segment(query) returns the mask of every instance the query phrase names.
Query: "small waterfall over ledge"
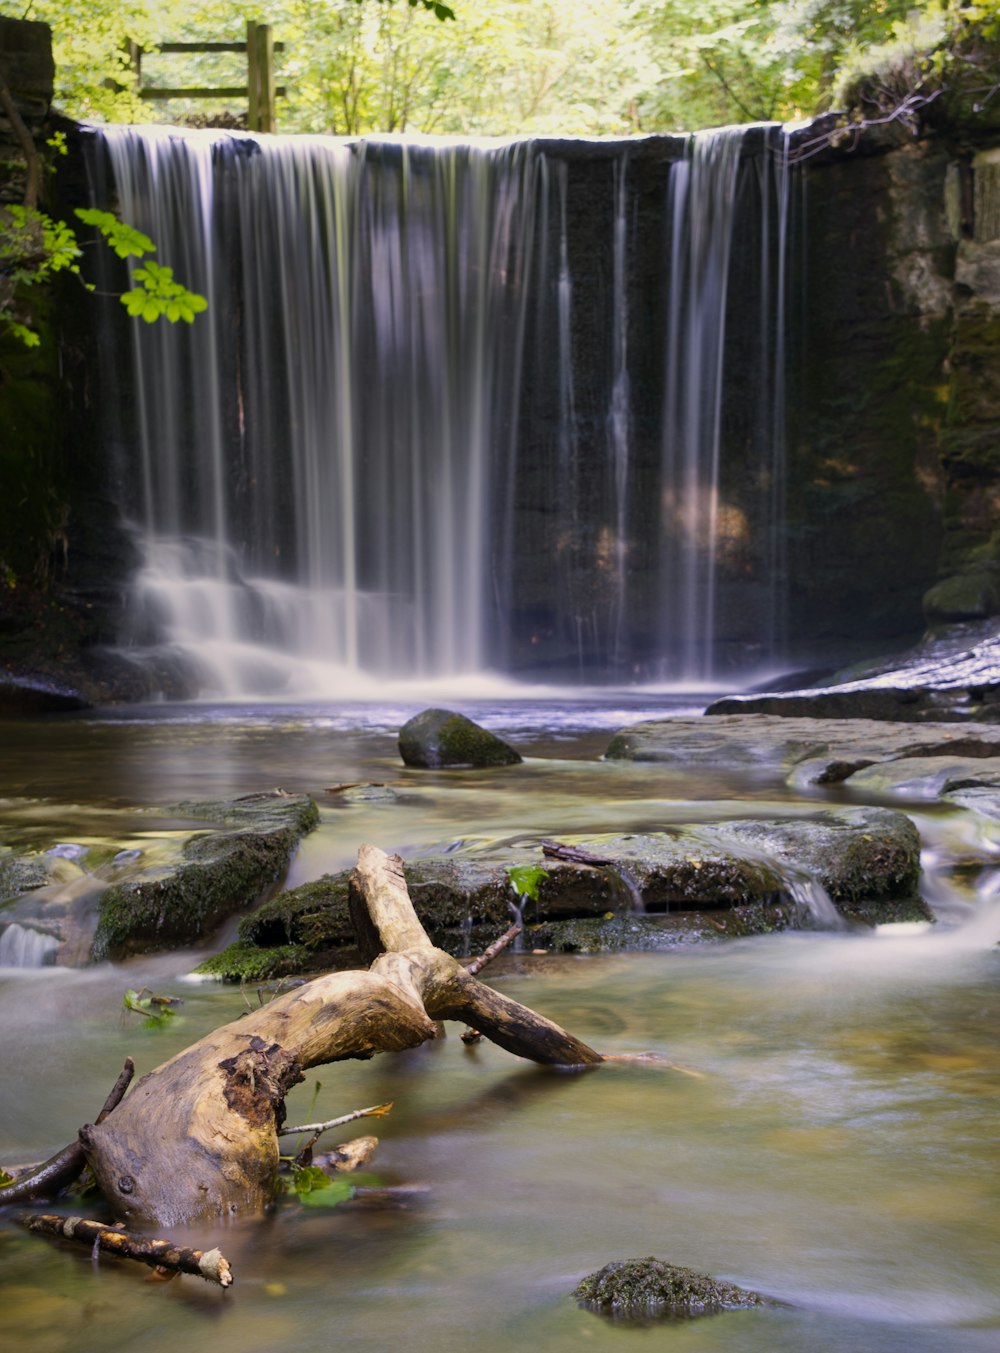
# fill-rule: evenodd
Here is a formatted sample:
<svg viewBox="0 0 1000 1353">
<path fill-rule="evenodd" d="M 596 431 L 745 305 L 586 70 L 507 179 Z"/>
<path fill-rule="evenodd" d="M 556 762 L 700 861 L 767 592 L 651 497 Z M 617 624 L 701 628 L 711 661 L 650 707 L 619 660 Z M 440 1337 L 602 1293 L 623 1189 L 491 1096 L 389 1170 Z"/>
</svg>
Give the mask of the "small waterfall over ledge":
<svg viewBox="0 0 1000 1353">
<path fill-rule="evenodd" d="M 135 581 L 129 642 L 136 651 L 173 646 L 195 663 L 205 694 L 323 696 L 354 693 L 373 678 L 446 677 L 486 671 L 551 679 L 695 681 L 774 660 L 781 633 L 785 246 L 788 230 L 788 166 L 780 127 L 608 143 L 526 141 L 470 145 L 185 133 L 163 128 L 109 128 L 95 134 L 90 158 L 95 197 L 155 238 L 161 259 L 211 303 L 193 327 L 125 325 L 113 314 L 101 345 L 114 493 L 142 542 L 144 565 Z"/>
</svg>

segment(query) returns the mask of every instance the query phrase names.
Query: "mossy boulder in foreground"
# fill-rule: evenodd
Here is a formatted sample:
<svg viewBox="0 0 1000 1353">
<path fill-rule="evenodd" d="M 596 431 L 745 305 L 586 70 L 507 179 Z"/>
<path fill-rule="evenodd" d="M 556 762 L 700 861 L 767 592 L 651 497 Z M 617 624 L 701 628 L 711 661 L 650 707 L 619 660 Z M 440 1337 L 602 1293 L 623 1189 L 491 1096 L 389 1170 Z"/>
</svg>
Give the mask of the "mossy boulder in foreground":
<svg viewBox="0 0 1000 1353">
<path fill-rule="evenodd" d="M 523 759 L 508 743 L 461 714 L 443 709 L 427 709 L 410 719 L 400 730 L 398 738 L 400 754 L 405 764 L 412 767 L 431 769 L 453 767 L 477 768 L 519 764 Z"/>
<path fill-rule="evenodd" d="M 582 1281 L 573 1293 L 580 1303 L 592 1310 L 618 1319 L 645 1320 L 657 1318 L 667 1320 L 691 1319 L 728 1310 L 749 1308 L 767 1304 L 766 1299 L 757 1293 L 687 1269 L 674 1266 L 651 1257 L 609 1263 Z"/>
</svg>

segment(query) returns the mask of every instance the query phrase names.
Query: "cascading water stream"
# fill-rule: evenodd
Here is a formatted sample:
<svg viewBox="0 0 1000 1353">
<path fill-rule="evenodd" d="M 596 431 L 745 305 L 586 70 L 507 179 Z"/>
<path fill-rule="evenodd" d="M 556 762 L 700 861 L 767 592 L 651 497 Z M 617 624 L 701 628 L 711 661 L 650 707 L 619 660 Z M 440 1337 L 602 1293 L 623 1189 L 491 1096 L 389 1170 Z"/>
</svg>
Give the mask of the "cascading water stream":
<svg viewBox="0 0 1000 1353">
<path fill-rule="evenodd" d="M 124 218 L 149 232 L 183 281 L 208 295 L 210 309 L 192 326 L 131 326 L 131 378 L 116 370 L 116 340 L 105 343 L 107 403 L 119 405 L 113 490 L 138 536 L 144 561 L 133 590 L 129 642 L 137 656 L 152 647 L 180 653 L 204 695 L 300 697 L 359 694 L 375 679 L 460 676 L 487 671 L 698 680 L 714 676 L 720 643 L 760 661 L 774 656 L 782 591 L 784 254 L 787 232 L 787 163 L 772 167 L 779 130 L 764 132 L 766 168 L 757 170 L 742 127 L 691 137 L 660 173 L 668 259 L 640 276 L 644 239 L 636 221 L 642 195 L 628 142 L 602 161 L 607 201 L 590 201 L 575 156 L 548 142 L 465 144 L 244 136 L 111 127 L 94 134 L 94 199 L 115 200 Z M 727 485 L 726 412 L 734 248 L 741 231 L 753 237 L 760 261 L 754 291 L 761 318 L 754 442 L 763 460 L 750 488 Z M 659 392 L 634 374 L 652 340 L 666 351 Z M 750 574 L 769 614 L 720 598 Z M 744 551 L 728 575 L 726 551 Z M 720 612 L 739 616 L 727 632 Z"/>
</svg>

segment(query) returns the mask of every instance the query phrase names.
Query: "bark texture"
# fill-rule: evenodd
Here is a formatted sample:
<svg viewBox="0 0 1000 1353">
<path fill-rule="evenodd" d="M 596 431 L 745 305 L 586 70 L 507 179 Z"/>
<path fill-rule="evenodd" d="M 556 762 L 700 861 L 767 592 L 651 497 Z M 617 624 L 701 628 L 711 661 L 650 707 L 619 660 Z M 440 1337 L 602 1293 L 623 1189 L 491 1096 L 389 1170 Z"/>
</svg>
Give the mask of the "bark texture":
<svg viewBox="0 0 1000 1353">
<path fill-rule="evenodd" d="M 470 1024 L 511 1053 L 551 1065 L 594 1065 L 602 1056 L 554 1023 L 481 983 L 449 955 L 431 945 L 411 905 L 399 860 L 371 846 L 362 846 L 351 885 L 351 909 L 362 952 L 371 963 L 369 970 L 328 974 L 284 995 L 253 1014 L 218 1029 L 147 1075 L 107 1121 L 83 1128 L 80 1135 L 90 1166 L 117 1216 L 131 1226 L 175 1226 L 215 1217 L 259 1212 L 274 1198 L 278 1166 L 278 1134 L 284 1123 L 284 1096 L 311 1066 L 410 1048 L 436 1036 L 436 1020 L 451 1019 Z"/>
</svg>

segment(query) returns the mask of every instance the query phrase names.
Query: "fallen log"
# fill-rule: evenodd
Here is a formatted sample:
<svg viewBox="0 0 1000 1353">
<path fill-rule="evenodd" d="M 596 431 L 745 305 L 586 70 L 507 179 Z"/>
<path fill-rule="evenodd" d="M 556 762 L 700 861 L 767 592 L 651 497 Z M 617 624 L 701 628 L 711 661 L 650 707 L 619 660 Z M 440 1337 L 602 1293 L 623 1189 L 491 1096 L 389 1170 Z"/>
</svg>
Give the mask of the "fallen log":
<svg viewBox="0 0 1000 1353">
<path fill-rule="evenodd" d="M 89 1219 L 30 1213 L 24 1213 L 15 1219 L 32 1232 L 72 1241 L 89 1248 L 142 1263 L 159 1271 L 189 1273 L 224 1287 L 230 1286 L 233 1281 L 230 1264 L 217 1248 L 207 1251 L 176 1246 L 169 1240 L 153 1240 Z"/>
<path fill-rule="evenodd" d="M 309 1067 L 413 1047 L 436 1036 L 436 1021 L 448 1019 L 471 1025 L 511 1053 L 545 1064 L 583 1066 L 601 1063 L 601 1055 L 555 1024 L 475 979 L 456 959 L 432 946 L 409 900 L 400 859 L 362 845 L 350 890 L 351 915 L 368 971 L 337 972 L 313 980 L 212 1033 L 145 1076 L 110 1120 L 81 1128 L 80 1138 L 93 1173 L 117 1217 L 131 1226 L 175 1226 L 215 1217 L 260 1213 L 276 1195 L 285 1096 Z"/>
</svg>

